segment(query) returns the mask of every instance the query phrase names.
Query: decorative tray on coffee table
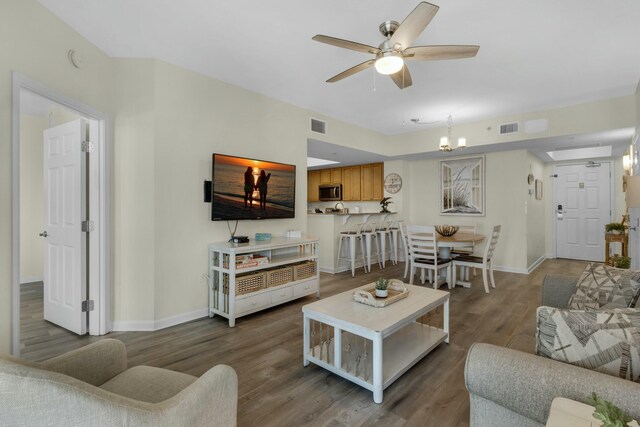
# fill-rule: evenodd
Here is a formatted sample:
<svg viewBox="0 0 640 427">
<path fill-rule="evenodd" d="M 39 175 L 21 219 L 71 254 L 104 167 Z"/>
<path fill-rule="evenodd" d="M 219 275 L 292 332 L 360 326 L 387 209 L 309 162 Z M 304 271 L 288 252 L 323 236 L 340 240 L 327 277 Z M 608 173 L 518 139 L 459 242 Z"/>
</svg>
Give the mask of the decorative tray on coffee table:
<svg viewBox="0 0 640 427">
<path fill-rule="evenodd" d="M 388 287 L 388 296 L 383 298 L 375 296 L 375 283 L 372 283 L 364 289 L 359 289 L 354 292 L 353 297 L 354 301 L 364 304 L 379 308 L 387 306 L 402 299 L 407 297 L 409 292 L 405 285 L 402 281 L 395 279 L 390 279 Z"/>
</svg>

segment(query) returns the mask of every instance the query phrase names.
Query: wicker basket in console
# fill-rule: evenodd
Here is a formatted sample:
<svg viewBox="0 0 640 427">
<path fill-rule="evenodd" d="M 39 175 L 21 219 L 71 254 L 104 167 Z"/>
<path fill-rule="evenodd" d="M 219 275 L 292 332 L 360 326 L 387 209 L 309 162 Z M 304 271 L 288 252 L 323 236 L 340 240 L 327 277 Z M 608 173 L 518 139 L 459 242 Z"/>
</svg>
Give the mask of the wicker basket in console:
<svg viewBox="0 0 640 427">
<path fill-rule="evenodd" d="M 305 279 L 311 277 L 316 276 L 317 272 L 317 261 L 310 261 L 299 264 L 293 266 L 294 274 L 294 281 Z"/>
<path fill-rule="evenodd" d="M 263 272 L 249 274 L 236 276 L 236 295 L 240 295 L 257 291 L 266 288 L 266 274 Z"/>
<path fill-rule="evenodd" d="M 284 267 L 268 270 L 266 272 L 266 278 L 267 287 L 272 287 L 280 285 L 289 282 L 293 281 L 293 271 L 291 267 Z"/>
</svg>

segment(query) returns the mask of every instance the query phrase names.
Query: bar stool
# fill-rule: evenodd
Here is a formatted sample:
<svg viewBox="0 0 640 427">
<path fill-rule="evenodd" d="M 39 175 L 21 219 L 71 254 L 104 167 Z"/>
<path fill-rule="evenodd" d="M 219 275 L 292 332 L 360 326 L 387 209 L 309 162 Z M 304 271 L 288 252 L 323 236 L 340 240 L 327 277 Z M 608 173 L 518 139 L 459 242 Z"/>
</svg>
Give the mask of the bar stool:
<svg viewBox="0 0 640 427">
<path fill-rule="evenodd" d="M 378 241 L 377 224 L 375 223 L 363 223 L 362 226 L 362 234 L 364 238 L 365 242 L 367 265 L 368 271 L 371 272 L 372 242 L 375 242 L 376 247 L 376 251 L 375 256 L 380 269 L 382 269 L 382 265 L 381 261 L 379 239 Z"/>
<path fill-rule="evenodd" d="M 339 242 L 337 263 L 336 268 L 339 269 L 341 259 L 349 262 L 351 267 L 352 277 L 355 277 L 356 249 L 356 243 L 360 242 L 360 250 L 362 258 L 364 271 L 367 272 L 367 265 L 365 259 L 365 255 L 364 240 L 362 234 L 362 224 L 355 224 L 339 233 Z M 342 257 L 342 243 L 345 239 L 348 246 L 348 251 L 349 257 Z"/>
<path fill-rule="evenodd" d="M 376 229 L 379 238 L 380 244 L 380 252 L 382 259 L 382 268 L 386 267 L 385 260 L 386 262 L 387 254 L 394 265 L 397 263 L 397 254 L 396 246 L 393 234 L 391 229 L 392 221 L 385 221 L 377 224 Z M 389 243 L 389 249 L 387 252 L 387 240 Z M 396 236 L 397 234 L 397 228 L 396 230 Z M 394 257 L 394 251 L 396 254 Z"/>
</svg>

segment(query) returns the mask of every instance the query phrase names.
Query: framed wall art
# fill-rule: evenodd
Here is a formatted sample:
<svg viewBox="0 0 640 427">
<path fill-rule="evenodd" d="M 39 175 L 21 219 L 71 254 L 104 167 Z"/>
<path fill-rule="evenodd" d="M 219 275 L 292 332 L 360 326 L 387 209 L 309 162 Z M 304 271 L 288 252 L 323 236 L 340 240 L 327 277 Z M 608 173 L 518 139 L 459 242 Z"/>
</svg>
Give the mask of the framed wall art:
<svg viewBox="0 0 640 427">
<path fill-rule="evenodd" d="M 446 215 L 477 216 L 485 216 L 485 156 L 474 156 L 470 157 L 449 159 L 440 161 L 440 215 Z"/>
</svg>

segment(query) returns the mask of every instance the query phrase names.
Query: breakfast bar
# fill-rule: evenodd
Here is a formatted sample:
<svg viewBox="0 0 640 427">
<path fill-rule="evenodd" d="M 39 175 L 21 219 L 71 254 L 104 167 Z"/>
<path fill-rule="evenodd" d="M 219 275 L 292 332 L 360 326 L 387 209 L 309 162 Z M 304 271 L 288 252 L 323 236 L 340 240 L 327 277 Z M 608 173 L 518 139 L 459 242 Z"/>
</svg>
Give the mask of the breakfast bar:
<svg viewBox="0 0 640 427">
<path fill-rule="evenodd" d="M 321 249 L 319 259 L 319 267 L 320 271 L 331 273 L 337 273 L 348 269 L 347 263 L 343 263 L 338 267 L 337 261 L 339 238 L 339 233 L 345 229 L 355 224 L 372 223 L 377 223 L 386 221 L 395 220 L 396 213 L 392 212 L 385 213 L 373 212 L 363 213 L 308 213 L 308 230 L 316 236 L 319 236 L 319 240 Z"/>
</svg>

